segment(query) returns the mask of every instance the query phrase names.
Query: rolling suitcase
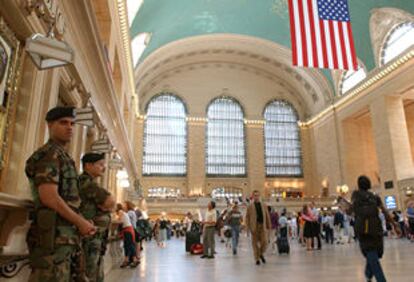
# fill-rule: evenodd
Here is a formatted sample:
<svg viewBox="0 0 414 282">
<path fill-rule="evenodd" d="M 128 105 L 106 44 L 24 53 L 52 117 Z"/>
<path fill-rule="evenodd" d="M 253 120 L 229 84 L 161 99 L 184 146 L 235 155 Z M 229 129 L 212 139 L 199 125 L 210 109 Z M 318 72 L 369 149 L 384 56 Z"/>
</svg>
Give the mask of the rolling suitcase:
<svg viewBox="0 0 414 282">
<path fill-rule="evenodd" d="M 186 232 L 186 237 L 185 244 L 186 252 L 190 252 L 191 250 L 191 246 L 195 244 L 200 244 L 200 233 L 195 231 L 188 231 L 190 232 Z"/>
<path fill-rule="evenodd" d="M 193 255 L 202 255 L 203 253 L 203 245 L 201 244 L 194 244 L 191 246 L 190 253 Z"/>
<path fill-rule="evenodd" d="M 277 246 L 279 254 L 285 253 L 288 254 L 290 253 L 290 249 L 289 242 L 287 237 L 278 237 L 277 242 Z"/>
</svg>

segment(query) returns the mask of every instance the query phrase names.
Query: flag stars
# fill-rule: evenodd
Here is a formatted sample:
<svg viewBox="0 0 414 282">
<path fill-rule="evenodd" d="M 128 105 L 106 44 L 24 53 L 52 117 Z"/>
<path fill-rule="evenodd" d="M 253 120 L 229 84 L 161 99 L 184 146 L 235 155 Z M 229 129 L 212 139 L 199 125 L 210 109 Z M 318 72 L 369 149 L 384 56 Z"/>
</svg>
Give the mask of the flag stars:
<svg viewBox="0 0 414 282">
<path fill-rule="evenodd" d="M 319 17 L 324 20 L 346 21 L 349 21 L 349 16 L 348 11 L 347 0 L 317 0 L 318 7 Z"/>
</svg>

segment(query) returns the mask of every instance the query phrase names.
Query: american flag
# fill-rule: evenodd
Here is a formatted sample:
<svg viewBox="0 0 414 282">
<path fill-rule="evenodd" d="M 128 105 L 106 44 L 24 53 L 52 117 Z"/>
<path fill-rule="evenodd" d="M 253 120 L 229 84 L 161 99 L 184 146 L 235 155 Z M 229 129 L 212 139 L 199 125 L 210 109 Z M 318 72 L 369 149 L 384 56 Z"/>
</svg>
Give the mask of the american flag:
<svg viewBox="0 0 414 282">
<path fill-rule="evenodd" d="M 293 65 L 309 67 L 334 69 L 357 70 L 358 64 L 352 34 L 348 4 L 347 0 L 288 0 L 289 6 L 291 36 L 293 59 Z"/>
</svg>

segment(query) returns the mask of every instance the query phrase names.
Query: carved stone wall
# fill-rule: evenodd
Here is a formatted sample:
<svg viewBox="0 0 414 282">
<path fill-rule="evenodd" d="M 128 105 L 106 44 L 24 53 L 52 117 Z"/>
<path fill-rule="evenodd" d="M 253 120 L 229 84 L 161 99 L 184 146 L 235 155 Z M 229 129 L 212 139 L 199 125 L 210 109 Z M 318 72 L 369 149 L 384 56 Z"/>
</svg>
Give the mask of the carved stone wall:
<svg viewBox="0 0 414 282">
<path fill-rule="evenodd" d="M 370 27 L 371 45 L 372 45 L 375 61 L 377 66 L 381 66 L 381 54 L 383 46 L 388 35 L 391 30 L 396 26 L 401 23 L 407 22 L 414 21 L 414 16 L 406 11 L 394 8 L 380 8 L 371 10 Z"/>
</svg>

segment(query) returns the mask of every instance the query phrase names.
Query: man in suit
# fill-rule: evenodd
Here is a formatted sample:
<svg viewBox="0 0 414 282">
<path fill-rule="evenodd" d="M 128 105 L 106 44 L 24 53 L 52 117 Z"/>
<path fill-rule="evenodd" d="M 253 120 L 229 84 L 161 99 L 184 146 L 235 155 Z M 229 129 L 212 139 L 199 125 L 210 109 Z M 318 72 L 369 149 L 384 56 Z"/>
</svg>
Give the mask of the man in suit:
<svg viewBox="0 0 414 282">
<path fill-rule="evenodd" d="M 256 264 L 256 265 L 260 265 L 260 259 L 264 263 L 266 263 L 264 256 L 268 243 L 268 237 L 267 239 L 268 230 L 271 229 L 271 225 L 270 216 L 268 210 L 267 205 L 260 201 L 260 192 L 256 190 L 253 193 L 253 202 L 248 206 L 245 220 L 247 229 L 250 231 Z"/>
</svg>

